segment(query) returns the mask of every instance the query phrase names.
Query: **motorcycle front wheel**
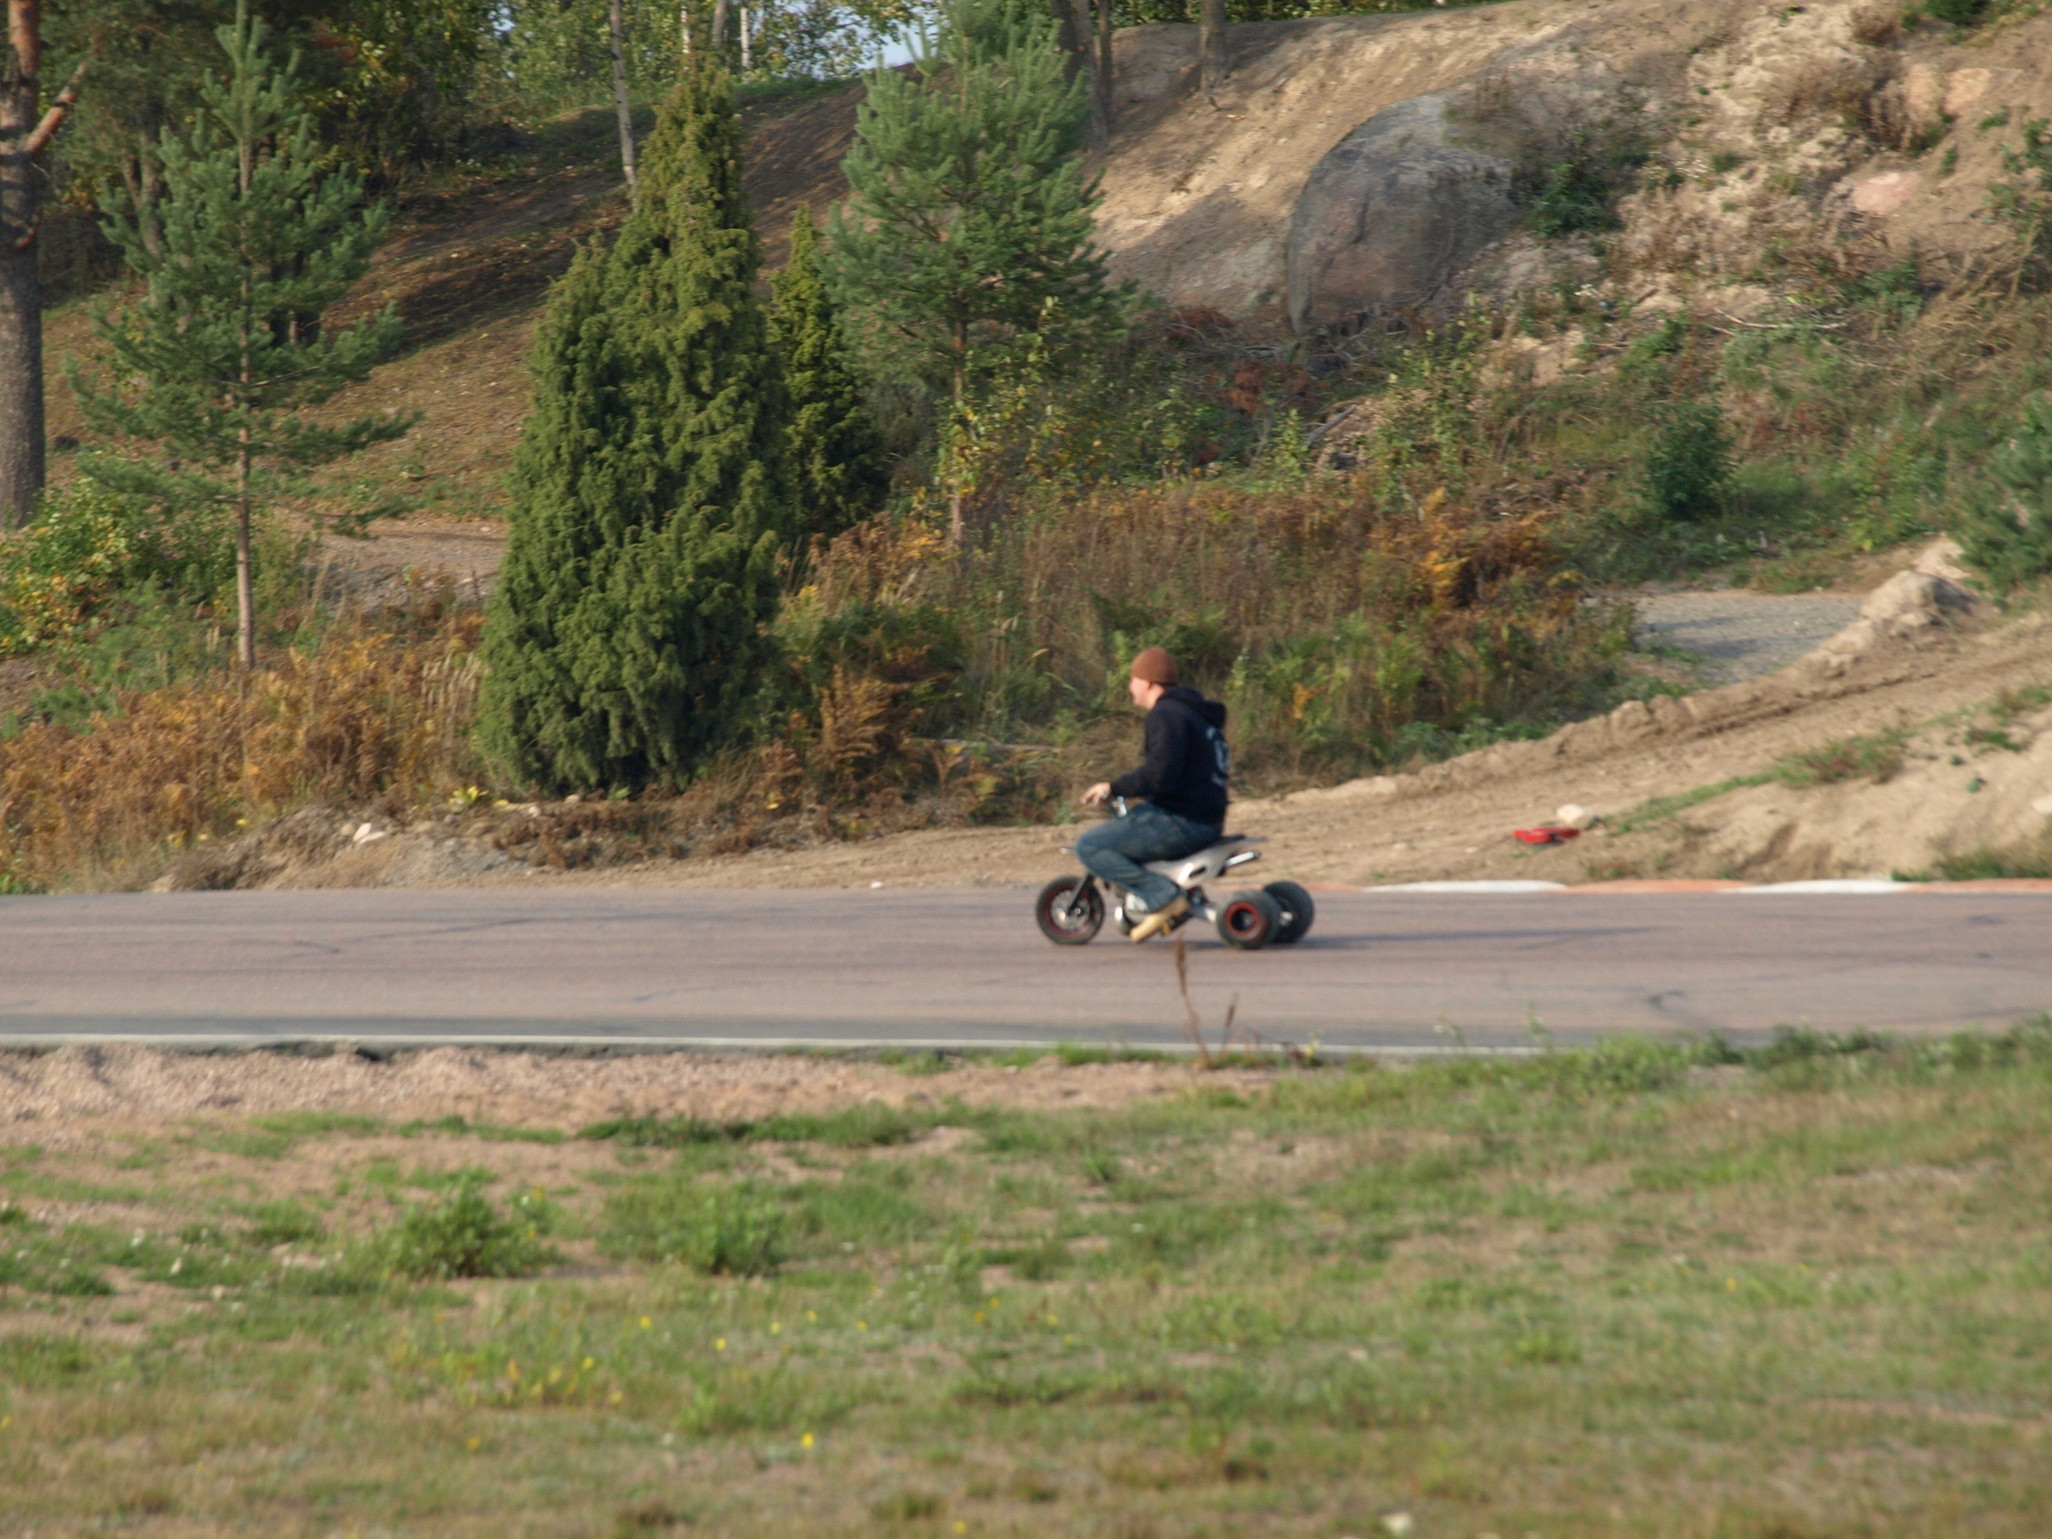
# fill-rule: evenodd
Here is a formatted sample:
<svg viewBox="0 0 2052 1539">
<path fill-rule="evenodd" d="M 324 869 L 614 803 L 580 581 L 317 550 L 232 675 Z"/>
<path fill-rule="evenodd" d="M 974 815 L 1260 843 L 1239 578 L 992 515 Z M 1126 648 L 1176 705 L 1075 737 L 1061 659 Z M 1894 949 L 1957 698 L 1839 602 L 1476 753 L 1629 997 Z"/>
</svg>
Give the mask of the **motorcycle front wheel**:
<svg viewBox="0 0 2052 1539">
<path fill-rule="evenodd" d="M 1085 877 L 1067 876 L 1050 881 L 1040 892 L 1036 900 L 1036 919 L 1044 936 L 1057 945 L 1083 945 L 1093 940 L 1105 921 L 1105 905 L 1101 891 L 1094 882 L 1081 892 Z"/>
</svg>

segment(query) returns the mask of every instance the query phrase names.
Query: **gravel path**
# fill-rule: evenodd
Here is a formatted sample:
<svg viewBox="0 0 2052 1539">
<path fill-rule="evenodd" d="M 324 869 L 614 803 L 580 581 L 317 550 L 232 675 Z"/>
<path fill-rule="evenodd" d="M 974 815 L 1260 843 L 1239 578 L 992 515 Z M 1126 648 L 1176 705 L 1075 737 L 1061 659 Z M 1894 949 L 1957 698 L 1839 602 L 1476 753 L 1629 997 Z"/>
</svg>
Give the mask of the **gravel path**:
<svg viewBox="0 0 2052 1539">
<path fill-rule="evenodd" d="M 1706 686 L 1728 683 L 1771 672 L 1796 660 L 1858 617 L 1861 600 L 1858 596 L 1804 594 L 1772 596 L 1738 589 L 1706 592 L 1676 592 L 1633 595 L 1639 614 L 1637 634 L 1640 647 L 1674 647 L 1700 660 L 1701 679 Z"/>
<path fill-rule="evenodd" d="M 431 587 L 445 578 L 456 583 L 460 599 L 480 602 L 489 590 L 506 545 L 506 526 L 492 522 L 414 519 L 374 525 L 365 539 L 326 536 L 315 562 L 326 596 L 344 598 L 371 610 L 401 605 L 410 599 L 409 581 Z"/>
</svg>

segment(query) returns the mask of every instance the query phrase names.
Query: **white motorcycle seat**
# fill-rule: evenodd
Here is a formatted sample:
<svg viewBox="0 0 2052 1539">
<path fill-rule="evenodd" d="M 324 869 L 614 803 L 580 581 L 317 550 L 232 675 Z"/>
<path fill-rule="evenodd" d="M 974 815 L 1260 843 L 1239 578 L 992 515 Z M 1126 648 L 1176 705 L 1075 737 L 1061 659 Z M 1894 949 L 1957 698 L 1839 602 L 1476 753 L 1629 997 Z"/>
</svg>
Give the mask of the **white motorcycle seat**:
<svg viewBox="0 0 2052 1539">
<path fill-rule="evenodd" d="M 1266 841 L 1258 836 L 1227 835 L 1218 842 L 1193 854 L 1169 860 L 1144 863 L 1147 870 L 1167 877 L 1186 891 L 1222 876 L 1226 870 L 1259 858 L 1259 852 L 1251 847 Z"/>
</svg>

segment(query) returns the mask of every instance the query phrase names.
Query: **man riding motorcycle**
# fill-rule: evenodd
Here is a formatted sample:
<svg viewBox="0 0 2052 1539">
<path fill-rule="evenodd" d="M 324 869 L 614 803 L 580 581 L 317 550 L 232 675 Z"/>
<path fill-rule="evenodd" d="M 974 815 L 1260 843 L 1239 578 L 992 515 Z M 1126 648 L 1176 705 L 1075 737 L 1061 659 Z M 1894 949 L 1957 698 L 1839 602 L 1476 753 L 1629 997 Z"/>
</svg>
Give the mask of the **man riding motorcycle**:
<svg viewBox="0 0 2052 1539">
<path fill-rule="evenodd" d="M 1145 870 L 1144 862 L 1175 859 L 1206 848 L 1220 840 L 1228 801 L 1229 756 L 1224 734 L 1226 707 L 1178 683 L 1176 664 L 1166 649 L 1150 646 L 1133 661 L 1128 689 L 1135 706 L 1146 711 L 1144 763 L 1116 780 L 1094 784 L 1083 795 L 1084 804 L 1100 804 L 1113 796 L 1146 802 L 1083 833 L 1074 848 L 1086 870 L 1130 895 L 1127 911 L 1145 910 L 1130 936 L 1136 944 L 1164 931 L 1190 910 L 1188 900 L 1168 877 Z"/>
</svg>

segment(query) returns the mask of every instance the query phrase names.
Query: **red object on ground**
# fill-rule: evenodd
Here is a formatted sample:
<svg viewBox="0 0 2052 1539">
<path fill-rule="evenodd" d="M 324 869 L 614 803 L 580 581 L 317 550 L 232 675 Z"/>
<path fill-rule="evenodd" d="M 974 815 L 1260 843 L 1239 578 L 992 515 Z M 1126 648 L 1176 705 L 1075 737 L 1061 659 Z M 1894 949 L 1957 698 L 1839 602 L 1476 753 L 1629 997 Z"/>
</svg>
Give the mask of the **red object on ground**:
<svg viewBox="0 0 2052 1539">
<path fill-rule="evenodd" d="M 1517 829 L 1513 831 L 1516 839 L 1529 844 L 1549 844 L 1578 838 L 1580 830 L 1572 827 L 1562 826 L 1543 826 L 1534 828 Z"/>
</svg>

